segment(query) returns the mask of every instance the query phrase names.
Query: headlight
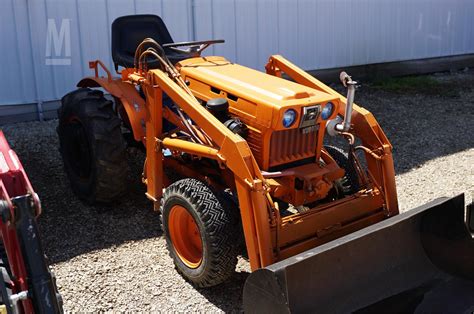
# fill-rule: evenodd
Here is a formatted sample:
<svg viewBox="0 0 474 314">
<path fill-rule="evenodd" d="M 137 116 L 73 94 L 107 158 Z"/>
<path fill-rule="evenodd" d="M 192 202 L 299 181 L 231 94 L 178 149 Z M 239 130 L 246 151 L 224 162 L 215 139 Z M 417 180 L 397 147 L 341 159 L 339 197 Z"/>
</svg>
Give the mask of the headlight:
<svg viewBox="0 0 474 314">
<path fill-rule="evenodd" d="M 283 126 L 287 128 L 289 127 L 295 122 L 297 114 L 295 110 L 291 109 L 289 109 L 284 113 L 282 122 Z"/>
<path fill-rule="evenodd" d="M 321 116 L 323 120 L 327 120 L 332 114 L 334 109 L 334 107 L 333 103 L 329 102 L 328 102 L 323 109 L 321 113 Z"/>
</svg>

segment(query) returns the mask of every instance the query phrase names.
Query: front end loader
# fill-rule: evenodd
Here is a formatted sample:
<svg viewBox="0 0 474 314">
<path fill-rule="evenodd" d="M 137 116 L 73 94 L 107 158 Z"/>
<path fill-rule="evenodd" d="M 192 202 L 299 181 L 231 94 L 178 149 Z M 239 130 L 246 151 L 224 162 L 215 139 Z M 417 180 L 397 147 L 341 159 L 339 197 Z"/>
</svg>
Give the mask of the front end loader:
<svg viewBox="0 0 474 314">
<path fill-rule="evenodd" d="M 114 203 L 126 194 L 127 165 L 125 149 L 129 145 L 141 147 L 147 153 L 142 178 L 147 188 L 146 195 L 161 215 L 164 236 L 178 272 L 197 287 L 209 287 L 222 283 L 234 272 L 238 255 L 247 256 L 252 272 L 244 287 L 244 309 L 250 312 L 273 309 L 281 312 L 315 310 L 323 312 L 370 311 L 410 289 L 415 289 L 421 297 L 412 302 L 414 310 L 431 289 L 459 277 L 467 289 L 471 288 L 474 273 L 472 266 L 473 242 L 464 217 L 463 196 L 439 202 L 399 215 L 391 144 L 371 113 L 353 103 L 356 84 L 344 71 L 339 78 L 348 91 L 346 98 L 279 55 L 269 57 L 264 73 L 233 63 L 222 57 L 200 55 L 204 49 L 223 40 L 175 43 L 160 17 L 152 15 L 121 16 L 112 23 L 112 57 L 119 77 L 114 77 L 100 60 L 88 63 L 96 74 L 79 81 L 78 89 L 63 97 L 59 115 L 58 133 L 65 170 L 78 197 L 89 203 Z M 344 144 L 338 146 L 324 145 L 328 137 L 339 138 Z M 106 98 L 98 88 L 105 90 L 112 97 Z M 447 248 L 453 239 L 457 249 Z M 468 295 L 462 302 L 472 302 Z M 283 73 L 292 80 L 282 79 Z"/>
<path fill-rule="evenodd" d="M 9 146 L 2 131 L 0 131 L 0 268 L 2 275 L 0 282 L 0 313 L 49 313 L 53 314 L 62 312 L 62 299 L 57 290 L 54 276 L 50 270 L 45 257 L 37 224 L 35 219 L 41 212 L 41 205 L 38 196 L 33 189 L 22 165 L 16 154 Z"/>
</svg>

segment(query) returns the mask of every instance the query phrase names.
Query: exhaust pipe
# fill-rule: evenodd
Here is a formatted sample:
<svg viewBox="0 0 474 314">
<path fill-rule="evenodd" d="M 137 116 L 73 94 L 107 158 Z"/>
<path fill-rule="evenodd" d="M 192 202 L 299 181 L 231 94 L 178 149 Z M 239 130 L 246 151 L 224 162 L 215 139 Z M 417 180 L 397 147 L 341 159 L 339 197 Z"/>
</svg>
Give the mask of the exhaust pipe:
<svg viewBox="0 0 474 314">
<path fill-rule="evenodd" d="M 339 132 L 345 132 L 349 131 L 351 124 L 351 117 L 352 113 L 355 90 L 357 82 L 352 80 L 350 76 L 344 71 L 340 73 L 340 78 L 341 82 L 347 89 L 347 97 L 345 110 L 345 114 L 343 122 L 335 125 L 335 130 Z"/>
</svg>

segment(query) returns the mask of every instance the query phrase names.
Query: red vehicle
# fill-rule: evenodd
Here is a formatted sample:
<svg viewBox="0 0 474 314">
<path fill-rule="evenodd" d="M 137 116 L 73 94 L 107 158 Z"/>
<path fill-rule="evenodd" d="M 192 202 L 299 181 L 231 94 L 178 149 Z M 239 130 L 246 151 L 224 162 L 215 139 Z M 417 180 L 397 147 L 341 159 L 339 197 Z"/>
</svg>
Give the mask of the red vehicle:
<svg viewBox="0 0 474 314">
<path fill-rule="evenodd" d="M 1 239 L 0 248 L 1 268 L 3 277 L 0 281 L 0 294 L 1 298 L 0 313 L 62 313 L 60 298 L 52 275 L 46 262 L 36 221 L 36 217 L 41 213 L 40 201 L 33 189 L 22 165 L 16 154 L 9 146 L 2 131 L 0 131 L 0 233 Z"/>
</svg>

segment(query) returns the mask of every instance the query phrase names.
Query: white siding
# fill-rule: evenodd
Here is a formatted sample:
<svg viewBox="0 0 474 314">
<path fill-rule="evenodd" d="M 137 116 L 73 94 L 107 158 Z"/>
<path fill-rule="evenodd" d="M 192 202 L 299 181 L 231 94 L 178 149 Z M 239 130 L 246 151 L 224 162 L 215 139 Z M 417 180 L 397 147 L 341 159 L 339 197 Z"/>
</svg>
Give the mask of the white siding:
<svg viewBox="0 0 474 314">
<path fill-rule="evenodd" d="M 131 14 L 157 14 L 163 17 L 175 41 L 211 39 L 225 39 L 227 43 L 210 48 L 207 54 L 223 55 L 233 61 L 261 70 L 270 54 L 282 54 L 305 69 L 322 69 L 364 64 L 474 53 L 474 1 L 466 0 L 197 0 L 0 0 L 0 105 L 34 103 L 41 101 L 57 100 L 74 87 L 80 78 L 91 73 L 88 67 L 88 60 L 101 59 L 112 69 L 110 46 L 110 26 L 115 17 Z M 51 66 L 45 64 L 47 28 L 48 19 L 54 19 L 59 27 L 63 19 L 70 19 L 71 51 L 71 66 Z"/>
</svg>

